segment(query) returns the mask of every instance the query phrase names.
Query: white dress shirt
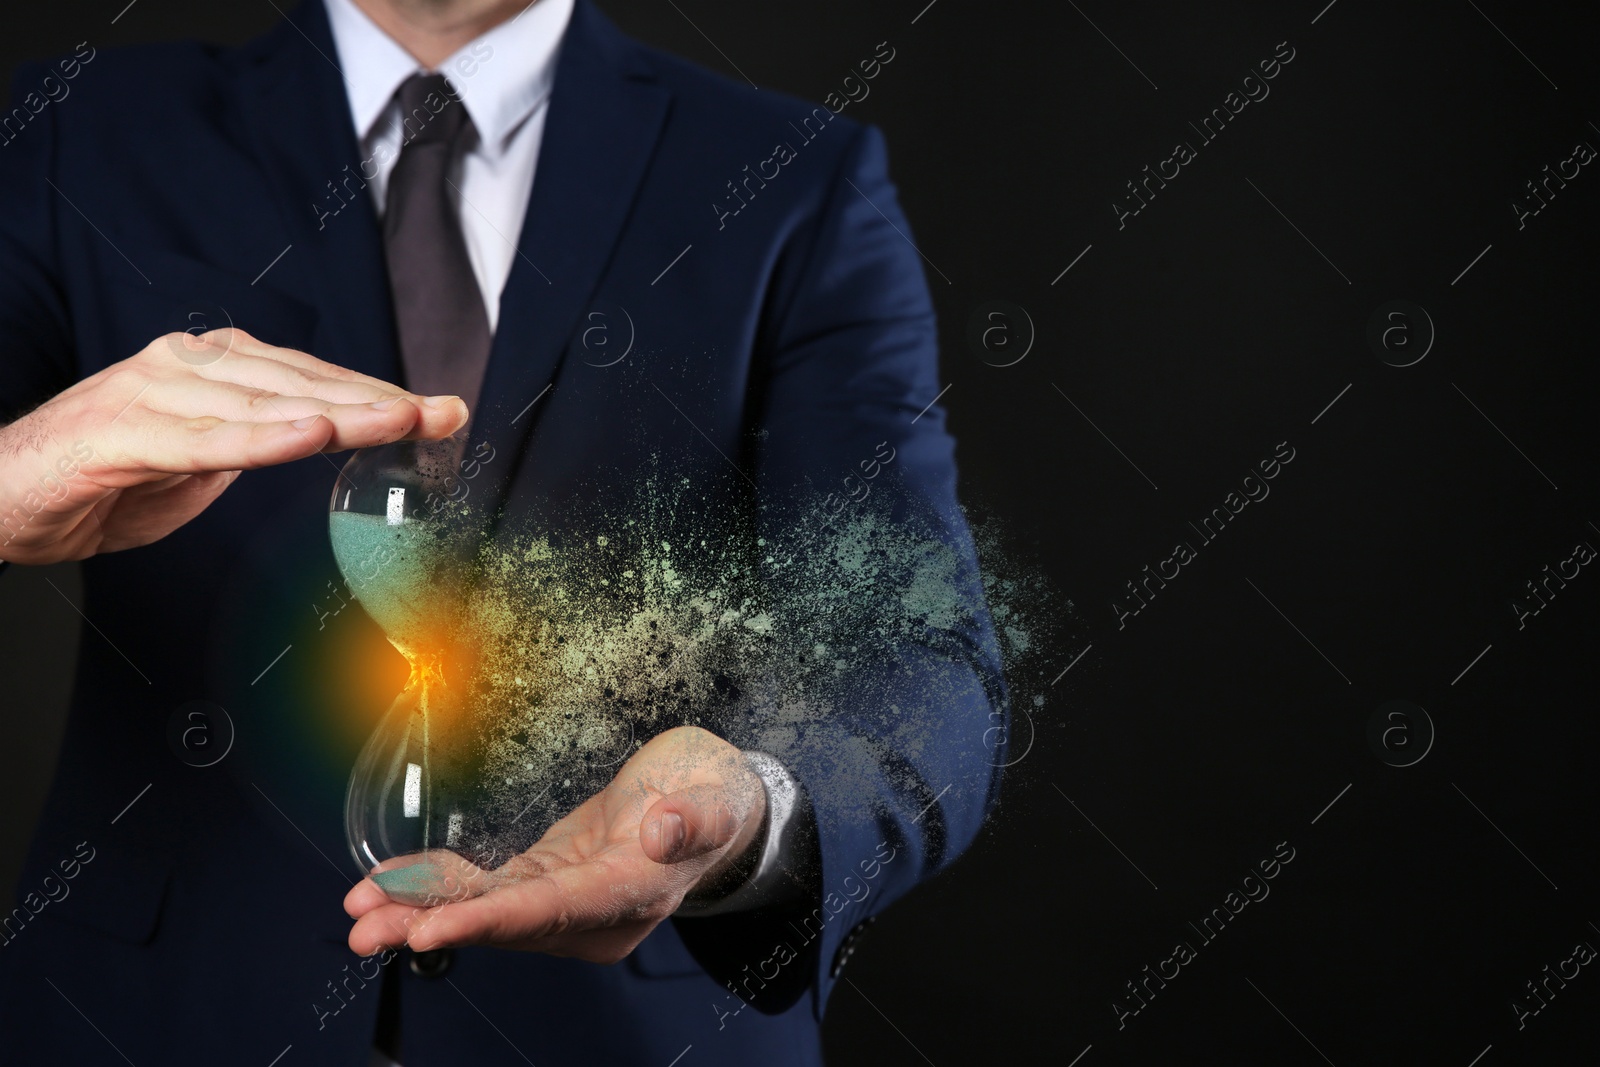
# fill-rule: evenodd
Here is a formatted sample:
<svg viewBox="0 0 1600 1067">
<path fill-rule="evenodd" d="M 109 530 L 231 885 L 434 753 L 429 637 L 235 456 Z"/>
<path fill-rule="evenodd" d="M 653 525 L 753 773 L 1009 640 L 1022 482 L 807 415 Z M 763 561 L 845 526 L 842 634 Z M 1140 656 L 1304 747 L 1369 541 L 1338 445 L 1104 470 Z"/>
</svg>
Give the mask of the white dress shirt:
<svg viewBox="0 0 1600 1067">
<path fill-rule="evenodd" d="M 460 159 L 458 173 L 450 178 L 469 258 L 484 299 L 491 332 L 498 322 L 500 297 L 513 264 L 536 169 L 560 43 L 571 17 L 574 0 L 536 0 L 513 19 L 489 31 L 445 60 L 435 71 L 445 75 L 460 97 L 479 136 Z M 428 71 L 349 0 L 325 0 L 352 117 L 366 161 L 362 171 L 381 217 L 387 186 L 405 136 L 395 92 L 410 75 Z"/>
</svg>

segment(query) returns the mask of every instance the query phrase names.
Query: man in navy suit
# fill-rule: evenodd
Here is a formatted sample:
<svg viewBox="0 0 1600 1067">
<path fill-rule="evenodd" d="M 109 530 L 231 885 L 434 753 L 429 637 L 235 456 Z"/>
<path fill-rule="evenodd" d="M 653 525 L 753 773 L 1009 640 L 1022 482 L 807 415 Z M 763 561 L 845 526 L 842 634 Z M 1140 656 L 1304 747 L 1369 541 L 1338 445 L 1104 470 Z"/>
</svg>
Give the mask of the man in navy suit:
<svg viewBox="0 0 1600 1067">
<path fill-rule="evenodd" d="M 943 427 L 932 304 L 887 172 L 882 136 L 838 113 L 732 83 L 624 38 L 585 0 L 309 0 L 266 36 L 238 50 L 182 45 L 95 52 L 19 73 L 0 153 L 0 558 L 17 565 L 84 559 L 86 632 L 61 760 L 11 915 L 0 919 L 0 1025 L 7 1063 L 541 1064 L 819 1063 L 818 1025 L 830 989 L 871 916 L 966 848 L 993 802 L 1005 727 L 1003 682 L 955 492 L 953 443 Z M 808 494 L 849 485 L 893 455 L 879 498 L 941 545 L 972 592 L 971 611 L 909 636 L 843 681 L 853 697 L 767 753 L 691 724 L 662 731 L 625 763 L 582 829 L 616 848 L 549 852 L 540 877 L 428 910 L 401 906 L 342 864 L 342 786 L 355 749 L 398 685 L 372 621 L 336 604 L 324 516 L 335 451 L 463 433 L 473 490 L 501 516 L 557 528 L 577 501 L 629 503 L 629 482 L 654 469 L 712 502 L 753 503 L 771 543 L 791 543 Z M 171 738 L 200 708 L 230 747 L 214 761 L 190 759 Z M 870 50 L 863 77 L 894 56 L 887 43 Z"/>
</svg>

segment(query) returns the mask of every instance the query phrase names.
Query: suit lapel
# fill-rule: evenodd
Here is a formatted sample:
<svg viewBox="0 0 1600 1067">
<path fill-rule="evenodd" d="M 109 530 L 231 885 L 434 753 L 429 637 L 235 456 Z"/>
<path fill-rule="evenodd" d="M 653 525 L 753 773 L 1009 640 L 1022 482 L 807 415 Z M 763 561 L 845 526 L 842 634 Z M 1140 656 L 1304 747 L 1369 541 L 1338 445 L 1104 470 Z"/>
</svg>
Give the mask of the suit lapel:
<svg viewBox="0 0 1600 1067">
<path fill-rule="evenodd" d="M 670 92 L 657 85 L 625 38 L 586 1 L 579 0 L 562 46 L 529 205 L 513 267 L 502 298 L 501 311 L 480 405 L 472 426 L 473 445 L 486 440 L 506 461 L 486 465 L 481 489 L 491 510 L 502 506 L 544 407 L 557 399 L 556 377 L 570 340 L 609 263 L 657 143 L 670 104 Z"/>
<path fill-rule="evenodd" d="M 317 356 L 387 381 L 399 381 L 401 373 L 381 233 L 371 195 L 361 180 L 361 156 L 325 11 L 319 0 L 306 0 L 269 33 L 247 48 L 238 101 L 250 143 L 261 162 L 283 217 L 291 247 L 278 267 L 312 292 L 320 313 Z"/>
</svg>

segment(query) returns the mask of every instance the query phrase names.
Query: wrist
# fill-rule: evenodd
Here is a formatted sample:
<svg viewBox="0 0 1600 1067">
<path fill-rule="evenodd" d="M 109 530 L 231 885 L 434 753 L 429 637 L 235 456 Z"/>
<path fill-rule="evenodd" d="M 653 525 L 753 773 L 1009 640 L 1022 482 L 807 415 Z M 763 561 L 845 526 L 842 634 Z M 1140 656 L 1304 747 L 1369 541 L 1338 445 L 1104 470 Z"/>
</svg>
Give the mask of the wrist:
<svg viewBox="0 0 1600 1067">
<path fill-rule="evenodd" d="M 41 553 L 41 530 L 37 522 L 50 505 L 66 498 L 83 464 L 95 456 L 95 450 L 86 441 L 64 442 L 52 435 L 50 421 L 36 411 L 0 429 L 0 558 L 20 563 L 54 562 L 45 544 Z"/>
<path fill-rule="evenodd" d="M 738 792 L 750 797 L 749 809 L 734 840 L 721 855 L 701 876 L 684 897 L 684 906 L 691 909 L 710 905 L 729 896 L 750 880 L 756 872 L 762 856 L 770 819 L 770 802 L 766 787 L 761 777 L 752 770 L 747 770 L 748 779 Z"/>
<path fill-rule="evenodd" d="M 686 898 L 675 914 L 678 918 L 694 918 L 769 908 L 806 894 L 810 870 L 814 869 L 815 833 L 809 798 L 781 761 L 765 752 L 747 751 L 742 754 L 761 783 L 766 805 L 759 835 L 755 837 L 742 857 L 740 877 L 718 880 L 714 885 L 704 879 Z"/>
</svg>

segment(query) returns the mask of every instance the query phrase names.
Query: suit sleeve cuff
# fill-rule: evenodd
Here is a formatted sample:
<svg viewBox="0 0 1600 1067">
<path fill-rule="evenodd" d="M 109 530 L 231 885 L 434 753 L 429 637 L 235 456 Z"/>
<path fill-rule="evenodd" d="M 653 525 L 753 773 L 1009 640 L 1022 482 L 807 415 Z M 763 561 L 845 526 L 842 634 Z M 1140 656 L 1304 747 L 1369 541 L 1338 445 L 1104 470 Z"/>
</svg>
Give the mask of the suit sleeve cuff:
<svg viewBox="0 0 1600 1067">
<path fill-rule="evenodd" d="M 674 914 L 680 917 L 695 918 L 758 910 L 798 899 L 804 895 L 806 882 L 799 867 L 804 850 L 801 841 L 814 818 L 806 794 L 780 760 L 764 752 L 746 751 L 745 756 L 766 790 L 766 823 L 754 868 L 745 880 L 721 897 L 712 901 L 687 900 Z"/>
</svg>

